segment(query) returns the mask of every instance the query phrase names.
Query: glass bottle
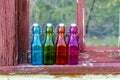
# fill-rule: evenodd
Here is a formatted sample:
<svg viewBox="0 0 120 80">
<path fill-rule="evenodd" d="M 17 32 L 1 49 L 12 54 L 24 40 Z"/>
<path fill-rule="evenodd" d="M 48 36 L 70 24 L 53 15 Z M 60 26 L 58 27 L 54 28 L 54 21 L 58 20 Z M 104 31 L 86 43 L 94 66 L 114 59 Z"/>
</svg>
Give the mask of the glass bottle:
<svg viewBox="0 0 120 80">
<path fill-rule="evenodd" d="M 31 45 L 31 64 L 34 65 L 42 65 L 43 63 L 43 48 L 40 38 L 40 26 L 36 23 L 34 23 L 32 27 L 32 31 L 33 35 Z"/>
<path fill-rule="evenodd" d="M 56 57 L 54 58 L 56 58 L 55 62 L 56 64 L 63 65 L 67 63 L 67 49 L 64 36 L 65 32 L 65 27 L 63 23 L 61 23 L 60 25 L 59 23 L 58 29 L 58 33 L 56 45 Z"/>
<path fill-rule="evenodd" d="M 78 55 L 79 47 L 77 38 L 78 30 L 77 25 L 75 24 L 71 24 L 70 29 L 69 27 L 70 37 L 68 44 L 68 64 L 72 64 L 73 65 L 78 64 Z"/>
<path fill-rule="evenodd" d="M 54 58 L 55 50 L 52 38 L 53 31 L 53 27 L 51 23 L 49 23 L 47 24 L 46 33 L 46 39 L 44 45 L 44 64 L 47 65 L 53 65 L 54 63 Z"/>
</svg>

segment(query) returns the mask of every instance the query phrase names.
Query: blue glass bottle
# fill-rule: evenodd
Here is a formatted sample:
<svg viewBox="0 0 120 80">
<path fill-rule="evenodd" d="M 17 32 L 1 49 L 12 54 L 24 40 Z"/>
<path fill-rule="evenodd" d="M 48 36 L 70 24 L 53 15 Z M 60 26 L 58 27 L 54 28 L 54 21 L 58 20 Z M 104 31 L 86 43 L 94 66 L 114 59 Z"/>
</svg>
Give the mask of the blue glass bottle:
<svg viewBox="0 0 120 80">
<path fill-rule="evenodd" d="M 43 48 L 40 38 L 40 32 L 41 34 L 40 26 L 36 23 L 34 23 L 32 27 L 32 31 L 33 35 L 31 45 L 31 64 L 34 65 L 42 65 L 43 63 Z"/>
</svg>

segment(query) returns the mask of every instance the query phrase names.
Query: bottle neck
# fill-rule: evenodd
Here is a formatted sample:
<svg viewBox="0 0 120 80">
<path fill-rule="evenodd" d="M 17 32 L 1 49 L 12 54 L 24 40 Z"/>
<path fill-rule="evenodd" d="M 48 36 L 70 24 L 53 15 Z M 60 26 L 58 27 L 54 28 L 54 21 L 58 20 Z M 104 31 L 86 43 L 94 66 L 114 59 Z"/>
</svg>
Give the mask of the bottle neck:
<svg viewBox="0 0 120 80">
<path fill-rule="evenodd" d="M 47 33 L 46 32 L 47 40 L 52 40 L 52 33 Z"/>
<path fill-rule="evenodd" d="M 70 35 L 70 39 L 73 39 L 77 40 L 77 34 L 75 33 L 71 33 Z"/>
<path fill-rule="evenodd" d="M 58 33 L 58 37 L 64 39 L 64 33 Z"/>
<path fill-rule="evenodd" d="M 40 40 L 40 34 L 34 34 L 33 37 L 34 40 Z"/>
<path fill-rule="evenodd" d="M 64 36 L 64 33 L 58 33 L 58 36 Z"/>
<path fill-rule="evenodd" d="M 64 33 L 58 33 L 58 37 L 57 42 L 59 44 L 65 44 L 65 42 Z"/>
</svg>

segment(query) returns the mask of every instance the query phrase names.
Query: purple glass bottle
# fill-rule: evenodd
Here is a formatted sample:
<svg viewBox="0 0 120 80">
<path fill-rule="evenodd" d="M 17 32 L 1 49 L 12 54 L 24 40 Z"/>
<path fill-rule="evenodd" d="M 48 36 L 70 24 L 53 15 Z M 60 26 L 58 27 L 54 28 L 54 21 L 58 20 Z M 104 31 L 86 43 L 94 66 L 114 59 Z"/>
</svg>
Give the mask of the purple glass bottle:
<svg viewBox="0 0 120 80">
<path fill-rule="evenodd" d="M 78 30 L 77 25 L 75 24 L 71 24 L 70 28 L 69 29 L 70 34 L 69 38 L 70 36 L 68 43 L 68 64 L 73 65 L 79 64 L 78 63 L 78 58 L 79 46 L 77 38 Z"/>
</svg>

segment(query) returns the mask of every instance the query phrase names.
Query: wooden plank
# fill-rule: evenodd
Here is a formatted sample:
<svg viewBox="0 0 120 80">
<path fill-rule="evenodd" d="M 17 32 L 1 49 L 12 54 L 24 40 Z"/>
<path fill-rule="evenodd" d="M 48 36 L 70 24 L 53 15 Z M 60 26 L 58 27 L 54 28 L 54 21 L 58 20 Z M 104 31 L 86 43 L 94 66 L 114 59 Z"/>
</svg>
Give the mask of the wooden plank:
<svg viewBox="0 0 120 80">
<path fill-rule="evenodd" d="M 85 51 L 87 52 L 81 53 L 79 55 L 79 62 L 88 62 L 101 63 L 107 63 L 105 64 L 110 63 L 119 63 L 120 61 L 120 56 L 118 52 L 110 53 L 112 52 L 102 52 L 88 51 L 89 52 Z"/>
<path fill-rule="evenodd" d="M 16 29 L 15 22 L 15 0 L 0 0 L 0 66 L 11 65 L 13 65 L 14 62 L 13 59 L 14 54 L 16 54 L 16 44 L 15 46 L 16 40 L 16 34 L 15 27 Z"/>
<path fill-rule="evenodd" d="M 28 61 L 28 57 L 29 43 L 30 45 L 29 40 L 29 26 L 30 28 L 29 23 L 30 19 L 29 18 L 29 0 L 18 0 L 18 56 L 19 54 L 18 58 L 19 56 L 18 61 L 20 63 L 27 63 Z"/>
<path fill-rule="evenodd" d="M 26 65 L 10 66 L 4 66 L 0 67 L 0 74 L 60 74 L 58 75 L 63 74 L 61 75 L 68 74 L 72 74 L 76 75 L 83 74 L 81 75 L 88 74 L 120 74 L 120 63 L 90 63 L 93 65 L 85 65 L 81 64 L 77 65 L 53 65 L 43 66 L 45 65 L 38 66 Z"/>
</svg>

